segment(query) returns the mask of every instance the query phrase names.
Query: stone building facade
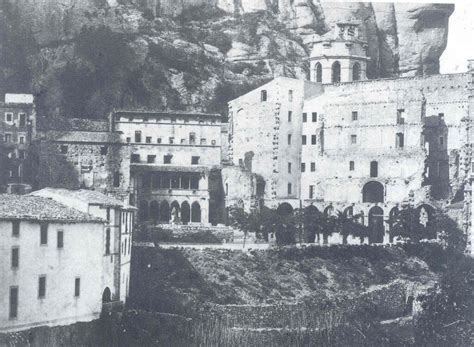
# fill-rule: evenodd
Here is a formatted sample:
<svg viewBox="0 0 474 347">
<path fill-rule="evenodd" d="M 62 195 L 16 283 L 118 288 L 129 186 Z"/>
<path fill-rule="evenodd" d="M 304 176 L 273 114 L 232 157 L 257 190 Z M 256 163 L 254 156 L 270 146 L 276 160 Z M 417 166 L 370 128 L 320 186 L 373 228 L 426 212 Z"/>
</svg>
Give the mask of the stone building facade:
<svg viewBox="0 0 474 347">
<path fill-rule="evenodd" d="M 106 252 L 104 221 L 90 214 L 73 209 L 47 198 L 28 195 L 2 194 L 0 201 L 0 331 L 5 332 L 27 329 L 38 326 L 48 326 L 65 325 L 83 321 L 90 321 L 98 318 L 102 309 L 103 295 L 113 289 L 113 268 Z"/>
<path fill-rule="evenodd" d="M 22 193 L 31 191 L 31 187 L 34 176 L 33 162 L 30 150 L 31 143 L 35 136 L 36 113 L 32 95 L 26 94 L 5 94 L 5 102 L 0 102 L 0 191 L 5 191 Z"/>
<path fill-rule="evenodd" d="M 287 212 L 296 208 L 312 206 L 327 215 L 339 211 L 349 214 L 362 214 L 364 223 L 377 229 L 372 242 L 388 241 L 388 217 L 404 203 L 411 203 L 424 215 L 432 213 L 436 207 L 445 207 L 464 200 L 471 156 L 469 133 L 472 111 L 469 107 L 472 90 L 471 73 L 371 80 L 366 80 L 365 73 L 366 54 L 364 42 L 357 39 L 357 25 L 342 22 L 335 30 L 322 37 L 313 38 L 313 51 L 310 61 L 310 82 L 279 77 L 268 83 L 236 99 L 229 102 L 229 158 L 233 165 L 241 166 L 263 178 L 265 187 L 264 202 L 269 206 L 278 207 Z"/>
</svg>

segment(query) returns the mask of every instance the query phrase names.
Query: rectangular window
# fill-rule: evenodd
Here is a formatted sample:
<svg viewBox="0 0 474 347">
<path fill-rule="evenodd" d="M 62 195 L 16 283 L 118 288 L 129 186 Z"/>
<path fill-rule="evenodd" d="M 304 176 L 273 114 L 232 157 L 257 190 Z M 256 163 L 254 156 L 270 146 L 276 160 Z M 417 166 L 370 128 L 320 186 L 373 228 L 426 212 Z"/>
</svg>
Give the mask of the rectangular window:
<svg viewBox="0 0 474 347">
<path fill-rule="evenodd" d="M 18 153 L 18 158 L 20 159 L 24 159 L 26 158 L 26 154 L 24 150 L 19 150 Z"/>
<path fill-rule="evenodd" d="M 302 145 L 306 145 L 307 141 L 306 135 L 302 135 Z"/>
<path fill-rule="evenodd" d="M 58 249 L 62 249 L 64 246 L 64 231 L 62 230 L 58 230 L 57 233 L 57 247 Z"/>
<path fill-rule="evenodd" d="M 355 165 L 354 161 L 350 161 L 349 164 L 349 169 L 350 171 L 354 171 L 355 167 Z"/>
<path fill-rule="evenodd" d="M 315 172 L 315 162 L 311 162 L 310 166 L 311 164 L 311 172 Z"/>
<path fill-rule="evenodd" d="M 352 111 L 352 121 L 357 121 L 358 119 L 358 112 L 356 111 Z"/>
<path fill-rule="evenodd" d="M 164 164 L 171 164 L 172 156 L 173 155 L 164 155 L 164 160 L 163 158 Z"/>
<path fill-rule="evenodd" d="M 182 138 L 180 141 L 180 144 L 186 144 L 186 139 Z"/>
<path fill-rule="evenodd" d="M 5 134 L 5 142 L 7 143 L 11 143 L 12 141 L 12 135 L 10 134 Z"/>
<path fill-rule="evenodd" d="M 199 188 L 199 176 L 194 176 L 192 177 L 191 177 L 190 181 L 190 185 L 191 189 L 196 190 L 200 189 Z"/>
<path fill-rule="evenodd" d="M 147 158 L 147 163 L 155 163 L 156 157 L 156 155 L 148 155 Z"/>
<path fill-rule="evenodd" d="M 9 112 L 7 113 L 5 113 L 5 119 L 6 123 L 11 123 L 9 124 L 13 123 L 13 113 Z"/>
<path fill-rule="evenodd" d="M 74 296 L 77 297 L 81 296 L 80 295 L 80 278 L 76 277 L 78 278 L 75 278 L 75 279 Z"/>
<path fill-rule="evenodd" d="M 444 138 L 442 135 L 439 139 L 439 142 L 442 147 L 444 144 Z"/>
<path fill-rule="evenodd" d="M 162 138 L 158 137 L 160 138 L 157 138 L 157 143 L 160 144 L 162 143 Z"/>
<path fill-rule="evenodd" d="M 261 93 L 261 102 L 263 102 L 267 101 L 267 92 L 266 90 L 262 90 Z"/>
<path fill-rule="evenodd" d="M 198 165 L 199 163 L 199 161 L 200 157 L 198 156 L 192 156 L 191 160 L 191 164 L 194 165 Z"/>
<path fill-rule="evenodd" d="M 111 238 L 110 232 L 110 228 L 107 228 L 106 231 L 105 249 L 105 254 L 108 255 L 110 254 L 110 236 Z"/>
<path fill-rule="evenodd" d="M 12 247 L 11 252 L 11 265 L 12 269 L 17 269 L 19 266 L 19 248 L 17 247 Z"/>
<path fill-rule="evenodd" d="M 130 137 L 126 137 L 126 142 L 129 143 L 131 142 L 131 138 Z"/>
<path fill-rule="evenodd" d="M 288 173 L 291 173 L 292 171 L 292 165 L 289 161 L 288 166 Z"/>
<path fill-rule="evenodd" d="M 202 145 L 206 145 L 207 143 L 207 142 L 206 138 L 201 138 L 200 141 L 201 146 Z"/>
<path fill-rule="evenodd" d="M 301 163 L 301 172 L 305 172 L 305 163 Z"/>
<path fill-rule="evenodd" d="M 151 136 L 147 136 L 146 139 L 146 143 L 151 143 L 152 141 L 152 137 Z"/>
<path fill-rule="evenodd" d="M 291 122 L 292 120 L 292 111 L 288 111 L 288 122 Z"/>
<path fill-rule="evenodd" d="M 106 146 L 101 146 L 100 151 L 101 155 L 107 155 L 108 151 L 108 147 Z"/>
<path fill-rule="evenodd" d="M 307 113 L 303 113 L 302 116 L 302 122 L 307 122 Z"/>
<path fill-rule="evenodd" d="M 316 135 L 311 135 L 311 144 L 314 145 L 316 144 Z"/>
<path fill-rule="evenodd" d="M 351 144 L 356 144 L 357 142 L 357 136 L 355 135 L 351 135 Z"/>
<path fill-rule="evenodd" d="M 10 288 L 10 298 L 9 313 L 9 317 L 10 319 L 14 319 L 17 318 L 18 314 L 18 288 L 17 286 L 13 286 L 11 287 Z"/>
<path fill-rule="evenodd" d="M 288 141 L 288 145 L 291 145 L 291 136 L 292 138 L 291 134 L 288 134 L 287 141 Z"/>
<path fill-rule="evenodd" d="M 287 186 L 288 191 L 288 195 L 291 195 L 292 193 L 292 184 L 290 183 L 288 183 L 288 188 Z"/>
<path fill-rule="evenodd" d="M 66 145 L 61 145 L 60 148 L 60 153 L 63 154 L 67 154 L 68 152 L 68 146 Z"/>
<path fill-rule="evenodd" d="M 139 163 L 140 161 L 140 155 L 138 154 L 132 154 L 131 157 L 131 162 L 134 163 Z"/>
<path fill-rule="evenodd" d="M 47 245 L 48 239 L 48 224 L 45 223 L 40 225 L 40 245 Z"/>
<path fill-rule="evenodd" d="M 314 193 L 315 187 L 314 185 L 310 185 L 309 188 L 309 199 L 313 199 L 314 197 Z"/>
<path fill-rule="evenodd" d="M 107 207 L 106 212 L 106 218 L 107 222 L 110 222 L 111 212 L 110 214 L 111 210 L 110 207 Z"/>
<path fill-rule="evenodd" d="M 190 145 L 194 145 L 196 142 L 196 134 L 193 132 L 192 131 L 189 135 L 189 143 Z"/>
<path fill-rule="evenodd" d="M 19 237 L 20 233 L 20 221 L 12 221 L 12 236 L 17 237 Z"/>
<path fill-rule="evenodd" d="M 293 101 L 293 90 L 289 90 L 288 93 L 288 101 L 291 102 Z"/>
<path fill-rule="evenodd" d="M 26 126 L 26 114 L 24 113 L 19 113 L 19 126 L 22 127 Z"/>
<path fill-rule="evenodd" d="M 313 112 L 312 115 L 312 122 L 317 122 L 317 112 Z"/>
<path fill-rule="evenodd" d="M 114 171 L 113 178 L 113 187 L 119 187 L 120 185 L 120 174 L 117 170 L 115 173 Z"/>
<path fill-rule="evenodd" d="M 38 286 L 38 298 L 45 298 L 46 292 L 46 277 L 47 276 L 43 275 L 39 277 Z"/>
<path fill-rule="evenodd" d="M 23 136 L 19 136 L 19 142 L 20 144 L 24 144 L 25 142 L 25 137 Z"/>
<path fill-rule="evenodd" d="M 135 141 L 136 143 L 140 143 L 141 141 L 141 131 L 135 131 Z"/>
</svg>

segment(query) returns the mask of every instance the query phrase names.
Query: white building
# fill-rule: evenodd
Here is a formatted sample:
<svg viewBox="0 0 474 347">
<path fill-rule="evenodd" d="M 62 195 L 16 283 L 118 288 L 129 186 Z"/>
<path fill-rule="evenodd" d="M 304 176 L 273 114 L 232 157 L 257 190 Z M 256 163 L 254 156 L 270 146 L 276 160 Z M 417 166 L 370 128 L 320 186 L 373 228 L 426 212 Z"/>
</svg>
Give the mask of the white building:
<svg viewBox="0 0 474 347">
<path fill-rule="evenodd" d="M 98 318 L 102 308 L 103 293 L 109 292 L 113 285 L 110 279 L 113 275 L 113 269 L 104 267 L 104 259 L 106 252 L 106 236 L 102 219 L 66 206 L 50 199 L 37 196 L 0 195 L 0 332 L 17 331 L 45 325 L 50 326 L 71 324 L 80 321 L 90 321 Z"/>
</svg>

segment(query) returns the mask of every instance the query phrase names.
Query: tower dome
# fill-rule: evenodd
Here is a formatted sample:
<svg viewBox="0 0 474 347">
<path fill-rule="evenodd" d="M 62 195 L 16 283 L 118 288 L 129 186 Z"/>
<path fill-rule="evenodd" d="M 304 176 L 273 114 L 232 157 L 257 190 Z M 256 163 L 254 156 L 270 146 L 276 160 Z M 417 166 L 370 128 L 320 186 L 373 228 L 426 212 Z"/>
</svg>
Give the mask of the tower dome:
<svg viewBox="0 0 474 347">
<path fill-rule="evenodd" d="M 310 81 L 324 84 L 344 82 L 349 82 L 367 79 L 366 72 L 367 62 L 370 58 L 367 57 L 367 42 L 359 39 L 359 22 L 338 22 L 331 31 L 322 36 L 318 36 L 312 40 L 313 45 L 310 57 Z"/>
</svg>

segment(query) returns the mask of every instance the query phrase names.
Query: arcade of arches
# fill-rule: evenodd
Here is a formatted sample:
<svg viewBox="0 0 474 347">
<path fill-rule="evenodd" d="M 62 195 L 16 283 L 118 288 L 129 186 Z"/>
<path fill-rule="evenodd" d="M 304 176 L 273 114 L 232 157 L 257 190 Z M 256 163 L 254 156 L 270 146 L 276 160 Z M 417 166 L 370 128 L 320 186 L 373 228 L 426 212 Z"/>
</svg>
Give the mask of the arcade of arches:
<svg viewBox="0 0 474 347">
<path fill-rule="evenodd" d="M 172 222 L 178 224 L 199 223 L 201 222 L 201 205 L 196 201 L 191 203 L 187 201 L 183 201 L 181 204 L 176 200 L 170 203 L 167 200 L 159 201 L 154 200 L 150 202 L 142 200 L 139 207 L 140 221 L 145 222 L 149 222 L 163 224 Z"/>
<path fill-rule="evenodd" d="M 344 217 L 351 217 L 357 215 L 357 222 L 364 225 L 368 226 L 369 230 L 368 243 L 374 243 L 393 242 L 393 239 L 389 232 L 393 226 L 391 223 L 399 210 L 397 207 L 387 208 L 384 210 L 381 206 L 374 205 L 369 208 L 367 214 L 362 211 L 356 214 L 354 212 L 354 206 L 350 206 L 342 209 Z M 425 204 L 421 204 L 416 209 L 418 213 L 417 217 L 421 225 L 426 226 L 433 217 L 435 213 L 435 209 L 431 205 Z M 321 215 L 328 216 L 333 216 L 338 210 L 331 204 L 322 209 L 323 213 L 314 205 L 304 207 L 305 210 L 310 212 L 308 215 L 318 219 Z M 277 211 L 280 215 L 292 215 L 294 208 L 288 203 L 284 202 L 278 206 Z M 375 189 L 381 189 L 377 185 Z M 377 182 L 368 182 L 371 183 L 376 183 L 381 184 Z M 379 190 L 377 194 L 381 194 Z M 367 220 L 364 216 L 368 216 Z M 371 185 L 369 185 L 370 190 Z"/>
</svg>

